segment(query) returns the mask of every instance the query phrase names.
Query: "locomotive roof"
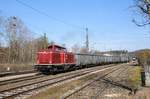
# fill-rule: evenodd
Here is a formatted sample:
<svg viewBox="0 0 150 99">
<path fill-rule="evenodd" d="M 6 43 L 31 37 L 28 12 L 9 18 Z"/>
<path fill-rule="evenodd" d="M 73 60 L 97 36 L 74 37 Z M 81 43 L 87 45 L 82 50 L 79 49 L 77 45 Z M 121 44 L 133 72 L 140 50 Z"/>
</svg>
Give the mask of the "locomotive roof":
<svg viewBox="0 0 150 99">
<path fill-rule="evenodd" d="M 67 48 L 57 45 L 49 45 L 48 48 L 54 47 L 64 49 L 65 49 Z"/>
</svg>

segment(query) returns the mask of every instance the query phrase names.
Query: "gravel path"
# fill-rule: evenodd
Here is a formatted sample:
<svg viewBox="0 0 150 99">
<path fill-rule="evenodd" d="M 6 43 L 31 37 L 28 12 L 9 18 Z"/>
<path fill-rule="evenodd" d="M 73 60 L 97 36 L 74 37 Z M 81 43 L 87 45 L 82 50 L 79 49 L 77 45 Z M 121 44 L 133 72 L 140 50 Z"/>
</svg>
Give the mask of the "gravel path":
<svg viewBox="0 0 150 99">
<path fill-rule="evenodd" d="M 105 81 L 108 80 L 112 82 L 116 82 L 120 84 L 124 84 L 126 80 L 124 79 L 127 79 L 126 74 L 130 68 L 130 66 L 125 66 L 112 73 L 104 78 L 105 79 L 107 79 L 105 80 L 101 79 L 98 80 L 92 83 L 88 86 L 77 93 L 76 93 L 67 99 L 113 99 L 111 98 L 117 99 L 115 98 L 121 99 L 124 97 L 122 96 L 127 96 L 130 91 L 126 89 L 119 86 L 118 86 L 108 83 L 110 82 Z"/>
</svg>

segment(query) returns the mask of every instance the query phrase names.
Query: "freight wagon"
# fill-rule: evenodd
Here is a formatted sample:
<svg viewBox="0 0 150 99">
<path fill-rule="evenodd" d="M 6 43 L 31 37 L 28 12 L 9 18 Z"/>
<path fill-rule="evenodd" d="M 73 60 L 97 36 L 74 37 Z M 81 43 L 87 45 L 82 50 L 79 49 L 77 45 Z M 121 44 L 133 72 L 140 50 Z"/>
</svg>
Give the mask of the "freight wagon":
<svg viewBox="0 0 150 99">
<path fill-rule="evenodd" d="M 101 65 L 115 63 L 119 63 L 128 62 L 128 57 L 124 55 L 125 56 L 107 56 L 101 55 L 89 54 L 85 54 L 78 53 L 74 54 L 75 56 L 75 66 L 80 68 L 85 67 L 87 67 L 97 65 Z"/>
</svg>

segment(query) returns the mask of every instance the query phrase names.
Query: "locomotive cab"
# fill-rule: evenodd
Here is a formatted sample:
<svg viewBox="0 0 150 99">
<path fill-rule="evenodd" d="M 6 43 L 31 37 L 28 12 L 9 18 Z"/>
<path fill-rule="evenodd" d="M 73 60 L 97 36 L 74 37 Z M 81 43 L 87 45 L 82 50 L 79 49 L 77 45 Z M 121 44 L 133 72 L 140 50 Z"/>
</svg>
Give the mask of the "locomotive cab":
<svg viewBox="0 0 150 99">
<path fill-rule="evenodd" d="M 46 50 L 42 50 L 37 52 L 37 61 L 35 66 L 34 64 L 35 68 L 36 69 L 43 72 L 44 71 L 48 72 L 55 71 L 62 71 L 66 70 L 71 67 L 75 64 L 74 59 L 74 54 L 70 52 L 67 52 L 67 49 L 64 47 L 63 47 L 56 45 L 50 45 Z"/>
</svg>

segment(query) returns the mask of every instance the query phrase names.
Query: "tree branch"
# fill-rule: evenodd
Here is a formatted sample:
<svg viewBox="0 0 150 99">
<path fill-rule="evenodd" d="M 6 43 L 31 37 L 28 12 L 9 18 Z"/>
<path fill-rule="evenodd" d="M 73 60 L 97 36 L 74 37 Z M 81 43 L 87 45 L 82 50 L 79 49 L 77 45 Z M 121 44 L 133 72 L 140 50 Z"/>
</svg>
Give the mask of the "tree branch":
<svg viewBox="0 0 150 99">
<path fill-rule="evenodd" d="M 140 8 L 142 12 L 148 14 L 148 13 L 147 9 L 143 9 L 145 8 L 139 5 L 136 6 Z"/>
<path fill-rule="evenodd" d="M 142 24 L 136 23 L 138 22 L 133 19 L 132 22 L 136 24 L 137 26 L 141 27 L 147 25 L 149 25 L 150 23 L 150 22 L 147 22 Z"/>
</svg>

